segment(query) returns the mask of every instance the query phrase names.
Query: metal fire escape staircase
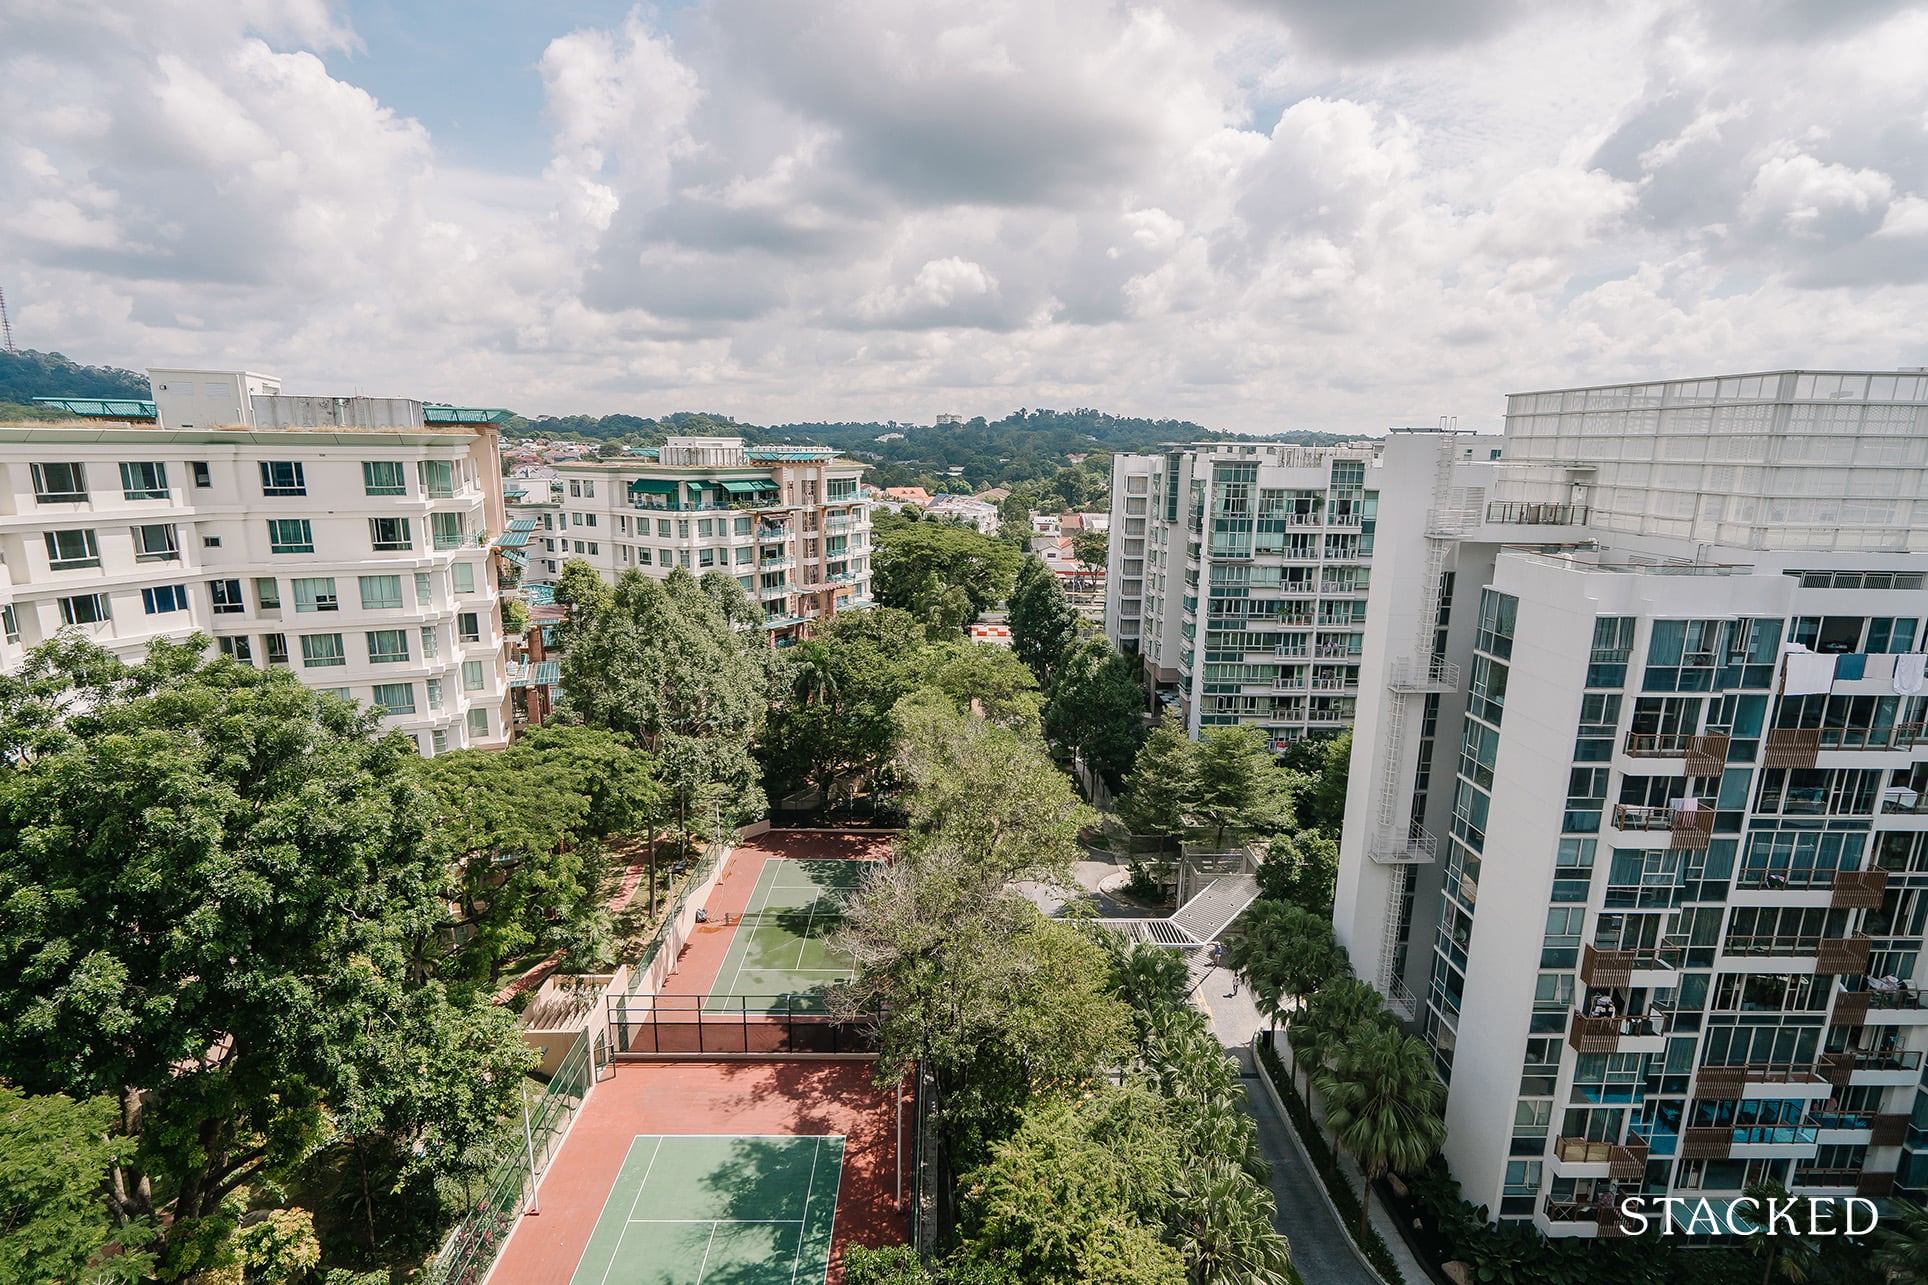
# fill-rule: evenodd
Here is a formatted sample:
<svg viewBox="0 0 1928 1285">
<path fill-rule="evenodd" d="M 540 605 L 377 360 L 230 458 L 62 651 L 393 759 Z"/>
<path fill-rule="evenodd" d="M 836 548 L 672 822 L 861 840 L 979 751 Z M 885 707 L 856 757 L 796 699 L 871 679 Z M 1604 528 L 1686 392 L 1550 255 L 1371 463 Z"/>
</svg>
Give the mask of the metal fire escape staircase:
<svg viewBox="0 0 1928 1285">
<path fill-rule="evenodd" d="M 1440 442 L 1425 535 L 1426 552 L 1419 609 L 1411 651 L 1391 664 L 1387 686 L 1387 709 L 1376 790 L 1373 834 L 1368 844 L 1368 858 L 1375 863 L 1390 867 L 1377 986 L 1408 1021 L 1416 1014 L 1416 1003 L 1398 974 L 1399 918 L 1410 884 L 1412 866 L 1433 862 L 1438 842 L 1411 813 L 1410 791 L 1401 788 L 1410 754 L 1407 744 L 1408 727 L 1427 694 L 1455 690 L 1460 682 L 1459 666 L 1434 655 L 1445 568 L 1463 516 L 1451 506 L 1453 455 L 1450 437 Z"/>
</svg>

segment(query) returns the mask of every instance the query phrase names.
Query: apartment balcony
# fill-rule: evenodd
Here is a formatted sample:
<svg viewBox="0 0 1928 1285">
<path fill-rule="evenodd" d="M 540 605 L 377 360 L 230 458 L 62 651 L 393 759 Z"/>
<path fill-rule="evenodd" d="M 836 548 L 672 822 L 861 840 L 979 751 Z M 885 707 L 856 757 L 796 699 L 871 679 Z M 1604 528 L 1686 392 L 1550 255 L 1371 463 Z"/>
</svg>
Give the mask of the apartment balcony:
<svg viewBox="0 0 1928 1285">
<path fill-rule="evenodd" d="M 1396 660 L 1392 665 L 1388 680 L 1390 689 L 1397 693 L 1425 693 L 1455 691 L 1460 685 L 1460 666 L 1438 657 L 1425 661 L 1406 659 Z"/>
<path fill-rule="evenodd" d="M 826 530 L 831 532 L 848 531 L 859 524 L 859 519 L 851 515 L 830 515 L 825 520 L 824 526 Z"/>
<path fill-rule="evenodd" d="M 1888 980 L 1864 977 L 1848 979 L 1835 993 L 1830 1025 L 1848 1027 L 1868 1025 L 1893 1026 L 1928 1025 L 1928 1003 L 1924 1003 L 1924 993 L 1904 983 L 1883 984 Z"/>
<path fill-rule="evenodd" d="M 1568 1137 L 1557 1137 L 1553 1152 L 1555 1176 L 1568 1177 L 1605 1177 L 1620 1181 L 1637 1181 L 1643 1177 L 1649 1153 L 1649 1144 L 1640 1134 L 1630 1134 L 1626 1145 Z"/>
<path fill-rule="evenodd" d="M 1552 1236 L 1585 1236 L 1590 1233 L 1599 1238 L 1617 1238 L 1632 1234 L 1634 1227 L 1624 1218 L 1620 1206 L 1623 1195 L 1638 1194 L 1631 1189 L 1625 1192 L 1614 1192 L 1605 1198 L 1591 1202 L 1559 1201 L 1548 1197 L 1534 1220 L 1543 1233 Z"/>
<path fill-rule="evenodd" d="M 1708 1099 L 1727 1100 L 1769 1098 L 1801 1098 L 1823 1101 L 1834 1093 L 1836 1087 L 1806 1063 L 1782 1064 L 1702 1065 L 1696 1072 L 1692 1096 Z"/>
<path fill-rule="evenodd" d="M 1675 851 L 1704 850 L 1711 845 L 1713 818 L 1713 799 L 1697 799 L 1693 808 L 1670 806 L 1662 807 L 1616 803 L 1611 814 L 1614 828 L 1631 833 L 1665 831 L 1669 834 L 1668 848 Z"/>
<path fill-rule="evenodd" d="M 1905 1113 L 1875 1114 L 1870 1122 L 1870 1146 L 1899 1146 L 1906 1142 L 1911 1124 L 1911 1116 Z"/>
<path fill-rule="evenodd" d="M 1921 1050 L 1878 1050 L 1853 1049 L 1822 1054 L 1817 1065 L 1822 1078 L 1835 1087 L 1862 1086 L 1904 1087 L 1918 1084 L 1922 1058 Z"/>
<path fill-rule="evenodd" d="M 1795 769 L 1813 769 L 1816 765 L 1820 744 L 1820 729 L 1769 729 L 1763 752 L 1763 766 L 1770 768 Z"/>
<path fill-rule="evenodd" d="M 1570 1047 L 1579 1053 L 1664 1052 L 1663 1036 L 1666 1028 L 1666 1013 L 1623 1016 L 1588 1016 L 1575 1009 L 1570 1015 L 1568 1042 Z"/>
<path fill-rule="evenodd" d="M 1865 973 L 1871 955 L 1872 939 L 1866 934 L 1853 934 L 1843 938 L 1827 938 L 1819 941 L 1816 951 L 1816 972 L 1835 975 L 1852 975 Z"/>
<path fill-rule="evenodd" d="M 1705 1160 L 1727 1160 L 1731 1155 L 1735 1130 L 1726 1126 L 1690 1126 L 1682 1131 L 1679 1155 L 1682 1159 Z"/>
<path fill-rule="evenodd" d="M 1430 864 L 1436 859 L 1437 839 L 1422 827 L 1415 825 L 1403 841 L 1392 835 L 1385 835 L 1370 843 L 1368 855 L 1373 862 L 1383 865 L 1415 865 Z"/>
<path fill-rule="evenodd" d="M 762 586 L 757 591 L 757 596 L 761 599 L 767 600 L 784 598 L 792 591 L 788 584 L 773 586 Z"/>
<path fill-rule="evenodd" d="M 761 527 L 756 533 L 756 538 L 759 543 L 778 543 L 789 540 L 793 533 L 793 528 L 786 526 L 778 527 Z"/>
<path fill-rule="evenodd" d="M 1650 988 L 1670 988 L 1677 984 L 1676 970 L 1681 958 L 1681 946 L 1670 940 L 1657 947 L 1642 949 L 1607 949 L 1584 944 L 1579 972 L 1583 984 L 1602 990 L 1624 990 L 1631 987 Z"/>
<path fill-rule="evenodd" d="M 1703 777 L 1718 776 L 1724 771 L 1730 740 L 1728 734 L 1671 734 L 1630 733 L 1626 740 L 1623 751 L 1631 758 L 1683 759 L 1687 775 Z"/>
<path fill-rule="evenodd" d="M 1330 693 L 1358 693 L 1359 684 L 1356 678 L 1341 678 L 1322 677 L 1311 679 L 1309 685 L 1310 691 Z"/>
<path fill-rule="evenodd" d="M 1881 906 L 1889 878 L 1889 872 L 1885 870 L 1845 870 L 1834 873 L 1831 886 L 1830 908 L 1872 909 Z"/>
<path fill-rule="evenodd" d="M 784 570 L 794 568 L 798 563 L 794 556 L 784 555 L 779 557 L 762 559 L 755 565 L 758 572 Z"/>
<path fill-rule="evenodd" d="M 1491 524 L 1518 525 L 1585 526 L 1589 520 L 1589 506 L 1582 504 L 1560 503 L 1530 503 L 1514 501 L 1490 501 L 1487 506 L 1486 521 Z"/>
</svg>

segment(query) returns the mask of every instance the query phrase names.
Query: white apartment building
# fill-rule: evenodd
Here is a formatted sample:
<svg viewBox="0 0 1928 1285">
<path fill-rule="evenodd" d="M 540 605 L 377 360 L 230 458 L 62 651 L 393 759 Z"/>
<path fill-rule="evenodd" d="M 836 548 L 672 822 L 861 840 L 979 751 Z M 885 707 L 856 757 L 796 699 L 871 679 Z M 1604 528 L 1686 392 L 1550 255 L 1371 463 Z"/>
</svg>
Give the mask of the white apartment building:
<svg viewBox="0 0 1928 1285">
<path fill-rule="evenodd" d="M 93 417 L 85 421 L 0 424 L 0 638 L 0 666 L 15 671 L 29 648 L 65 630 L 75 630 L 126 659 L 138 659 L 154 638 L 182 639 L 197 630 L 213 636 L 221 652 L 255 666 L 286 666 L 309 686 L 375 705 L 424 752 L 505 743 L 507 698 L 496 582 L 486 535 L 504 523 L 494 423 L 507 413 L 432 406 L 409 400 L 283 396 L 277 379 L 249 372 L 151 369 L 154 400 L 110 404 L 45 399 Z"/>
<path fill-rule="evenodd" d="M 1928 1043 L 1923 934 L 1928 912 L 1928 750 L 1923 690 L 1928 604 L 1928 372 L 1779 372 L 1513 395 L 1503 438 L 1401 433 L 1390 437 L 1334 923 L 1354 962 L 1428 1038 L 1449 1088 L 1445 1155 L 1469 1200 L 1558 1236 L 1621 1236 L 1620 1201 L 1629 1195 L 1734 1198 L 1753 1182 L 1782 1181 L 1797 1195 L 1921 1198 L 1928 1185 L 1922 1062 Z"/>
<path fill-rule="evenodd" d="M 1261 726 L 1279 748 L 1314 731 L 1342 729 L 1353 721 L 1374 552 L 1379 464 L 1375 447 L 1310 448 L 1286 445 L 1226 443 L 1174 447 L 1163 454 L 1113 456 L 1105 606 L 1105 632 L 1122 654 L 1138 655 L 1161 704 L 1176 704 L 1190 733 L 1216 724 Z"/>
<path fill-rule="evenodd" d="M 812 622 L 843 610 L 871 605 L 869 507 L 859 494 L 863 465 L 837 457 L 831 448 L 779 446 L 747 447 L 739 437 L 669 437 L 664 446 L 626 459 L 559 464 L 563 494 L 543 504 L 531 493 L 521 511 L 538 520 L 527 549 L 531 571 L 552 580 L 570 557 L 586 558 L 610 582 L 632 566 L 660 579 L 679 566 L 699 577 L 713 570 L 733 576 L 763 606 L 772 642 L 783 646 L 807 634 Z"/>
</svg>

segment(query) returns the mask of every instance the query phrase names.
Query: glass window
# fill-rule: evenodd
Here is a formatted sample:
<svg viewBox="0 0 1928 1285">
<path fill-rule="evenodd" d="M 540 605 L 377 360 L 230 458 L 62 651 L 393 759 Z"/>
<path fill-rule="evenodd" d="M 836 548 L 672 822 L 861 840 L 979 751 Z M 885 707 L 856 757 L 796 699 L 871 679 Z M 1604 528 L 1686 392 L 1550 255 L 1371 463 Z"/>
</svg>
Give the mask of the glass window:
<svg viewBox="0 0 1928 1285">
<path fill-rule="evenodd" d="M 297 612 L 333 612 L 339 609 L 335 580 L 331 577 L 317 578 L 295 578 L 291 583 Z"/>
<path fill-rule="evenodd" d="M 81 625 L 108 621 L 111 617 L 107 594 L 88 594 L 58 599 L 63 625 Z"/>
<path fill-rule="evenodd" d="M 164 462 L 122 462 L 119 467 L 124 496 L 128 500 L 167 499 L 169 495 Z"/>
<path fill-rule="evenodd" d="M 217 646 L 221 655 L 246 663 L 252 663 L 252 649 L 250 639 L 245 636 L 232 637 L 223 636 L 216 639 Z"/>
<path fill-rule="evenodd" d="M 267 496 L 306 496 L 304 469 L 303 463 L 290 461 L 261 461 L 259 465 L 263 494 Z"/>
<path fill-rule="evenodd" d="M 77 463 L 37 463 L 30 466 L 36 501 L 43 503 L 69 503 L 85 501 L 88 497 L 85 479 L 84 465 Z"/>
<path fill-rule="evenodd" d="M 413 714 L 416 710 L 413 685 L 409 683 L 375 685 L 373 689 L 373 703 L 391 715 Z"/>
<path fill-rule="evenodd" d="M 400 609 L 403 605 L 400 576 L 361 576 L 359 581 L 361 604 L 364 610 Z"/>
<path fill-rule="evenodd" d="M 401 629 L 368 631 L 366 638 L 370 664 L 401 663 L 408 661 L 408 631 Z"/>
<path fill-rule="evenodd" d="M 196 461 L 189 464 L 194 487 L 203 489 L 211 487 L 211 475 L 208 464 L 204 461 Z"/>
<path fill-rule="evenodd" d="M 482 661 L 464 661 L 462 667 L 463 691 L 470 691 L 482 690 L 485 684 L 484 667 Z"/>
<path fill-rule="evenodd" d="M 277 579 L 270 577 L 258 577 L 254 580 L 258 607 L 264 610 L 278 609 L 281 605 Z"/>
<path fill-rule="evenodd" d="M 439 632 L 436 626 L 430 625 L 421 627 L 421 636 L 424 659 L 436 659 L 439 653 Z"/>
<path fill-rule="evenodd" d="M 442 680 L 434 678 L 426 679 L 428 709 L 433 712 L 441 711 L 443 707 L 443 687 Z"/>
<path fill-rule="evenodd" d="M 430 524 L 433 546 L 437 550 L 460 548 L 464 537 L 464 515 L 458 512 L 439 512 L 430 514 Z"/>
<path fill-rule="evenodd" d="M 269 519 L 268 524 L 271 554 L 305 553 L 315 552 L 310 521 L 306 519 Z"/>
<path fill-rule="evenodd" d="M 371 496 L 396 496 L 409 494 L 402 462 L 398 461 L 365 461 L 362 465 L 365 494 Z"/>
<path fill-rule="evenodd" d="M 13 603 L 0 605 L 0 630 L 4 631 L 5 642 L 19 642 L 20 636 L 17 615 Z"/>
<path fill-rule="evenodd" d="M 425 572 L 415 572 L 414 577 L 415 593 L 418 607 L 426 609 L 430 604 L 432 596 L 431 583 L 429 574 Z"/>
<path fill-rule="evenodd" d="M 171 524 L 150 524 L 133 527 L 136 558 L 138 562 L 179 560 L 179 554 L 175 526 Z"/>
<path fill-rule="evenodd" d="M 454 492 L 453 464 L 448 461 L 425 460 L 418 462 L 418 474 L 429 498 L 453 498 Z"/>
<path fill-rule="evenodd" d="M 185 585 L 165 585 L 141 589 L 145 614 L 164 614 L 187 609 L 189 604 Z"/>
<path fill-rule="evenodd" d="M 458 614 L 458 629 L 460 640 L 464 642 L 480 642 L 479 613 L 473 612 L 464 612 Z"/>
<path fill-rule="evenodd" d="M 71 529 L 43 532 L 51 569 L 58 570 L 73 568 L 98 567 L 100 563 L 95 533 L 90 529 Z"/>
<path fill-rule="evenodd" d="M 285 634 L 276 633 L 263 635 L 262 639 L 267 662 L 272 665 L 287 665 L 289 661 L 289 653 Z"/>
<path fill-rule="evenodd" d="M 240 579 L 218 579 L 209 582 L 214 614 L 239 614 L 245 612 L 246 608 L 242 592 L 242 585 Z"/>
<path fill-rule="evenodd" d="M 438 728 L 432 731 L 432 739 L 433 753 L 438 754 L 448 751 L 448 733 L 446 729 Z"/>
<path fill-rule="evenodd" d="M 372 547 L 377 551 L 393 551 L 408 550 L 412 548 L 410 521 L 407 517 L 378 517 L 369 519 Z"/>
<path fill-rule="evenodd" d="M 345 665 L 346 661 L 342 634 L 310 634 L 299 637 L 304 667 L 328 667 Z"/>
<path fill-rule="evenodd" d="M 473 708 L 466 712 L 468 733 L 474 737 L 487 737 L 490 732 L 490 723 L 489 710 L 482 708 Z"/>
<path fill-rule="evenodd" d="M 454 588 L 457 593 L 472 593 L 476 591 L 475 565 L 466 562 L 452 564 L 451 571 Z"/>
</svg>

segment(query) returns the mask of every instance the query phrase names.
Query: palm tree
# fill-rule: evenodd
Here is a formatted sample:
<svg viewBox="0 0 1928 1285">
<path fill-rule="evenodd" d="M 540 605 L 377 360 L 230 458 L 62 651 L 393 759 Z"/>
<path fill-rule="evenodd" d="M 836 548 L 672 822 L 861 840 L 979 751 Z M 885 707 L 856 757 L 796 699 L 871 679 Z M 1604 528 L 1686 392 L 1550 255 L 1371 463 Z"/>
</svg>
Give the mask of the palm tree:
<svg viewBox="0 0 1928 1285">
<path fill-rule="evenodd" d="M 1234 1164 L 1216 1158 L 1186 1169 L 1176 1186 L 1173 1219 L 1176 1246 L 1187 1260 L 1189 1285 L 1289 1285 L 1290 1255 L 1288 1242 L 1272 1228 L 1271 1219 L 1276 1207 L 1271 1193 Z"/>
<path fill-rule="evenodd" d="M 1372 1183 L 1390 1171 L 1410 1172 L 1419 1169 L 1438 1149 L 1446 1136 L 1442 1116 L 1444 1088 L 1434 1074 L 1430 1050 L 1424 1042 L 1376 1024 L 1355 1032 L 1338 1051 L 1333 1067 L 1322 1075 L 1320 1086 L 1326 1100 L 1326 1119 L 1339 1146 L 1354 1157 L 1366 1179 L 1361 1198 L 1361 1234 L 1366 1231 Z"/>
<path fill-rule="evenodd" d="M 1878 1237 L 1873 1259 L 1874 1266 L 1885 1272 L 1889 1285 L 1928 1285 L 1928 1210 L 1903 1203 L 1892 1225 L 1884 1227 Z"/>
<path fill-rule="evenodd" d="M 1338 978 L 1325 984 L 1295 1016 L 1288 1030 L 1288 1038 L 1299 1060 L 1306 1065 L 1308 1096 L 1315 1074 L 1326 1067 L 1350 1036 L 1366 1026 L 1397 1030 L 1396 1020 L 1385 1012 L 1382 998 L 1369 984 L 1350 978 Z"/>
<path fill-rule="evenodd" d="M 792 653 L 794 668 L 792 678 L 794 694 L 805 704 L 818 703 L 835 704 L 838 688 L 829 653 L 821 641 L 809 640 L 796 647 Z"/>
<path fill-rule="evenodd" d="M 1761 1285 L 1770 1285 L 1776 1272 L 1785 1280 L 1797 1285 L 1809 1279 L 1817 1252 L 1813 1244 L 1804 1240 L 1767 1234 L 1748 1236 L 1749 1251 L 1765 1260 Z M 1756 1207 L 1764 1211 L 1771 1202 L 1786 1202 L 1791 1198 L 1788 1190 L 1781 1182 L 1772 1181 L 1751 1184 L 1742 1193 L 1756 1202 Z"/>
<path fill-rule="evenodd" d="M 1286 998 L 1312 996 L 1333 978 L 1347 975 L 1349 968 L 1344 952 L 1335 943 L 1329 922 L 1289 903 L 1263 899 L 1254 903 L 1240 920 L 1240 935 L 1226 946 L 1226 962 L 1244 978 L 1259 1009 L 1274 1027 L 1293 1007 Z"/>
<path fill-rule="evenodd" d="M 1133 941 L 1119 933 L 1106 933 L 1104 942 L 1113 972 L 1113 989 L 1138 1014 L 1141 1036 L 1144 1030 L 1143 1018 L 1158 1010 L 1182 1006 L 1190 987 L 1189 968 L 1180 952 Z"/>
</svg>

